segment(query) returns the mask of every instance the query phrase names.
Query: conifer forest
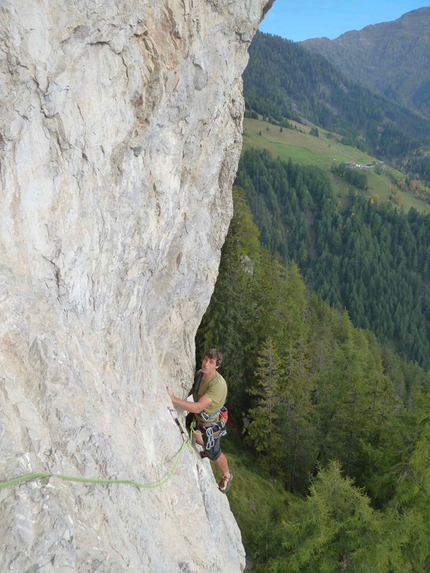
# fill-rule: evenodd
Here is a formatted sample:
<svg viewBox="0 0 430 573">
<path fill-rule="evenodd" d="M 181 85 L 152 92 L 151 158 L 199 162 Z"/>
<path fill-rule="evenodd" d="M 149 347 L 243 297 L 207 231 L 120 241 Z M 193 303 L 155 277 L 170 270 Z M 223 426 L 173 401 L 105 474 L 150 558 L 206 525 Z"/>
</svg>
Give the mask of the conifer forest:
<svg viewBox="0 0 430 573">
<path fill-rule="evenodd" d="M 341 194 L 334 183 L 348 174 L 341 168 L 330 177 L 317 167 L 282 160 L 266 149 L 246 149 L 242 154 L 233 192 L 234 214 L 222 252 L 219 275 L 212 299 L 198 331 L 196 345 L 198 361 L 207 347 L 219 347 L 226 356 L 221 370 L 229 385 L 228 405 L 234 430 L 259 472 L 280 484 L 293 500 L 286 510 L 261 508 L 255 519 L 255 531 L 245 536 L 257 573 L 370 573 L 429 573 L 430 565 L 430 359 L 430 216 L 413 208 L 407 210 L 365 194 L 366 178 L 361 172 L 348 181 L 348 192 Z M 292 51 L 292 44 L 267 46 L 269 40 L 259 33 L 245 80 L 248 108 L 258 117 L 272 109 L 272 121 L 285 128 L 294 118 L 284 92 L 266 78 L 266 94 L 251 79 L 260 60 L 267 70 L 279 64 L 281 50 Z M 399 134 L 404 127 L 403 120 L 393 130 L 404 144 L 393 147 L 392 162 L 399 162 L 400 153 L 422 144 L 426 136 L 423 125 L 405 140 Z M 300 62 L 309 56 L 300 48 L 298 65 L 302 85 L 308 85 Z M 372 121 L 364 103 L 361 108 L 370 134 Z M 337 123 L 356 139 L 357 133 L 340 118 Z M 375 110 L 383 105 L 382 98 L 373 95 L 370 101 Z M 378 143 L 368 138 L 361 141 L 376 150 Z M 304 91 L 308 100 L 318 97 L 310 88 Z M 389 146 L 379 148 L 386 161 Z M 272 49 L 274 62 L 266 63 Z M 403 119 L 409 112 L 398 112 Z"/>
</svg>

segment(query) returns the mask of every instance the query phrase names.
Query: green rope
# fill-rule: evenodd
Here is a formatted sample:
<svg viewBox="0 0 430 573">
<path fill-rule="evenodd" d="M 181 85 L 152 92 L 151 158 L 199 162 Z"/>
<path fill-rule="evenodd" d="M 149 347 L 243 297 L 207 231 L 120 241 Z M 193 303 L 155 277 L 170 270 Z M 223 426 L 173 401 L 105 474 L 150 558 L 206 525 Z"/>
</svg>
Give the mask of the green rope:
<svg viewBox="0 0 430 573">
<path fill-rule="evenodd" d="M 132 480 L 108 479 L 93 479 L 82 477 L 77 477 L 62 475 L 47 473 L 34 473 L 25 475 L 5 482 L 0 484 L 0 489 L 11 487 L 24 482 L 36 479 L 41 479 L 53 477 L 66 481 L 86 483 L 109 484 L 126 484 L 133 485 L 139 488 L 143 488 L 147 489 L 160 487 L 166 483 L 174 474 L 187 444 L 192 452 L 192 446 L 189 440 L 183 442 L 174 465 L 172 469 L 164 479 L 155 484 L 141 484 Z"/>
</svg>

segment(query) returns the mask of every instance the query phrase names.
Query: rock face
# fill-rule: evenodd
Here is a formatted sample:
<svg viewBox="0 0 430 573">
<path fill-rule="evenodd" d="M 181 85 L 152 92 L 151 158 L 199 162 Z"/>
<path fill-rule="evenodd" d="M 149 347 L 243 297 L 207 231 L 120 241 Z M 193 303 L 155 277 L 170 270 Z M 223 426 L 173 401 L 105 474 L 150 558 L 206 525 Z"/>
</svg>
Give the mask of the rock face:
<svg viewBox="0 0 430 573">
<path fill-rule="evenodd" d="M 194 371 L 194 336 L 216 281 L 219 258 L 232 210 L 230 192 L 240 150 L 243 106 L 240 77 L 247 61 L 247 48 L 269 0 L 5 0 L 0 7 L 0 173 L 1 179 L 0 248 L 0 482 L 32 472 L 133 480 L 151 485 L 163 479 L 173 467 L 183 441 L 168 412 L 167 383 L 185 397 Z M 225 497 L 218 491 L 208 462 L 186 449 L 171 479 L 162 487 L 141 490 L 129 485 L 100 485 L 64 482 L 54 477 L 0 490 L 0 572 L 37 572 L 235 573 L 243 570 L 245 560 L 240 534 Z"/>
</svg>

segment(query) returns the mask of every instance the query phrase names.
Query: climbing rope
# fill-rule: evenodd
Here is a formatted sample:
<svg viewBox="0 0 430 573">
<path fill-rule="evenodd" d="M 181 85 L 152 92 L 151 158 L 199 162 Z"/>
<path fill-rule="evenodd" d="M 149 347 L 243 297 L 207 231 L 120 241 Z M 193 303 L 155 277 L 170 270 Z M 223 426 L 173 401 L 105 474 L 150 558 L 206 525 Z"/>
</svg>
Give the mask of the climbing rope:
<svg viewBox="0 0 430 573">
<path fill-rule="evenodd" d="M 37 479 L 42 479 L 54 477 L 64 481 L 101 484 L 128 484 L 140 488 L 148 489 L 160 487 L 166 483 L 174 474 L 181 459 L 186 446 L 192 451 L 192 446 L 191 441 L 192 431 L 187 439 L 183 439 L 183 442 L 177 456 L 177 458 L 169 474 L 162 480 L 154 484 L 142 484 L 133 480 L 109 479 L 95 479 L 83 477 L 78 477 L 63 475 L 48 473 L 32 473 L 0 483 L 0 490 L 3 489 L 12 487 L 21 483 Z"/>
</svg>

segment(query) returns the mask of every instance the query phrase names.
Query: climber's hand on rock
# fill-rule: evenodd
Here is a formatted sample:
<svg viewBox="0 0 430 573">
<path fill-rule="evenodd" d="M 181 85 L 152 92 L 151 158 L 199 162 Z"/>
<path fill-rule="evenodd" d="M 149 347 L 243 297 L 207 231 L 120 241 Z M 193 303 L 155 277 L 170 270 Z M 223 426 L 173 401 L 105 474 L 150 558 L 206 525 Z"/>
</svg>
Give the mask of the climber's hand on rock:
<svg viewBox="0 0 430 573">
<path fill-rule="evenodd" d="M 173 403 L 173 401 L 175 397 L 175 396 L 174 392 L 172 388 L 168 386 L 167 389 L 167 391 L 171 400 L 172 400 Z"/>
</svg>

